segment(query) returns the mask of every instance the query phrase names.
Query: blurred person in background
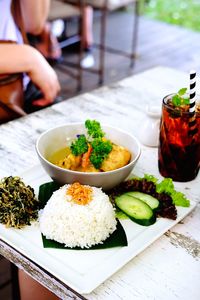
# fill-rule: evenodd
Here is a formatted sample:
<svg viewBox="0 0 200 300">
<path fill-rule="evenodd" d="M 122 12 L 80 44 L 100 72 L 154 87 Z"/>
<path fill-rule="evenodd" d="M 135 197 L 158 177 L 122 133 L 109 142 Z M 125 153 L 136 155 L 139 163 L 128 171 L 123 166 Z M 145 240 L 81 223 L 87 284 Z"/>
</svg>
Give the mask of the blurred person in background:
<svg viewBox="0 0 200 300">
<path fill-rule="evenodd" d="M 23 22 L 25 31 L 34 35 L 38 35 L 43 30 L 49 10 L 49 0 L 0 0 L 0 40 L 4 40 L 5 44 L 0 44 L 0 74 L 24 73 L 24 79 L 25 111 L 30 112 L 45 107 L 54 103 L 57 95 L 60 89 L 60 86 L 55 72 L 44 58 L 39 51 L 29 45 L 24 43 L 19 27 L 16 22 L 17 18 L 17 5 L 20 5 Z M 5 42 L 10 40 L 16 42 L 16 44 L 10 44 Z"/>
<path fill-rule="evenodd" d="M 29 35 L 32 45 L 41 52 L 48 61 L 52 64 L 60 60 L 62 55 L 58 40 L 66 39 L 65 29 L 65 23 L 61 18 L 52 22 L 46 22 L 42 32 L 37 36 Z M 94 57 L 92 52 L 93 38 L 93 8 L 87 5 L 83 9 L 83 21 L 81 30 L 82 32 L 82 39 L 84 54 L 84 56 L 81 61 L 81 66 L 84 68 L 88 68 L 93 67 L 95 62 Z"/>
</svg>

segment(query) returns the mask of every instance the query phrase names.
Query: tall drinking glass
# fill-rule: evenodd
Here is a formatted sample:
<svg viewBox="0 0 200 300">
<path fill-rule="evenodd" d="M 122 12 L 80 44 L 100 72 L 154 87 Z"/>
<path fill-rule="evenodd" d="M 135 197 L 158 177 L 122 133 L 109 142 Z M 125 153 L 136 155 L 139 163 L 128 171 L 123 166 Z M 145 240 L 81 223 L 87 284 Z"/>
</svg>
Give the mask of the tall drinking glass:
<svg viewBox="0 0 200 300">
<path fill-rule="evenodd" d="M 196 109 L 195 120 L 193 128 L 189 125 L 193 115 L 189 111 L 189 107 L 187 106 L 177 107 L 172 105 L 170 100 L 173 98 L 173 94 L 167 96 L 163 99 L 162 112 L 160 127 L 160 132 L 158 154 L 159 170 L 162 176 L 171 178 L 175 181 L 185 182 L 189 181 L 193 179 L 197 176 L 199 170 L 200 164 L 200 106 L 196 104 Z M 193 132 L 192 129 L 196 129 Z"/>
</svg>

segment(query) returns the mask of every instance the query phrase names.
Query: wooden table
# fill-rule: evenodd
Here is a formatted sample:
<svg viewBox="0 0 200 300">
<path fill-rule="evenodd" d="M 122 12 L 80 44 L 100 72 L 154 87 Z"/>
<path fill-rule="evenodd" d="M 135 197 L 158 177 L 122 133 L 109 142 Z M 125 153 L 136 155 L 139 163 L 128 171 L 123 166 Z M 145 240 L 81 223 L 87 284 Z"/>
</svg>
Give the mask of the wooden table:
<svg viewBox="0 0 200 300">
<path fill-rule="evenodd" d="M 145 117 L 146 104 L 161 105 L 162 97 L 183 87 L 188 86 L 189 82 L 189 76 L 171 69 L 162 67 L 158 67 L 135 76 L 130 77 L 119 82 L 76 97 L 12 122 L 0 126 L 0 176 L 18 175 L 25 170 L 38 163 L 34 145 L 37 138 L 43 131 L 59 124 L 83 121 L 88 118 L 94 119 L 129 131 L 137 136 Z M 188 300 L 200 300 L 200 208 L 199 203 L 195 210 L 176 226 L 166 233 L 139 255 L 134 258 L 119 271 L 88 295 L 79 295 L 71 289 L 54 278 L 37 264 L 26 259 L 12 247 L 2 241 L 0 236 L 0 253 L 20 267 L 63 299 L 88 299 L 92 300 L 139 299 L 171 300 L 175 299 Z M 137 175 L 141 176 L 145 173 L 151 173 L 160 178 L 157 166 L 157 148 L 153 148 L 142 146 L 142 154 L 134 171 Z M 186 183 L 176 183 L 176 187 L 194 200 L 198 202 L 200 197 L 200 174 L 194 181 Z"/>
</svg>

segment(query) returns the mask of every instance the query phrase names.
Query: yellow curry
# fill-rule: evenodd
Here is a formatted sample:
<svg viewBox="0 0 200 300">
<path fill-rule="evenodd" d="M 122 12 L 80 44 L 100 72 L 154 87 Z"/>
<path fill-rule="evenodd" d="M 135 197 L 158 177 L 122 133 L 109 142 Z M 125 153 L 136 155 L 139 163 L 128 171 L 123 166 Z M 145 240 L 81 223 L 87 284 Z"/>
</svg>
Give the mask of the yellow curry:
<svg viewBox="0 0 200 300">
<path fill-rule="evenodd" d="M 83 172 L 102 172 L 111 171 L 122 167 L 128 164 L 131 158 L 131 155 L 129 151 L 125 148 L 121 146 L 114 144 L 111 145 L 113 146 L 111 151 L 108 155 L 103 161 L 100 168 L 99 169 L 95 168 L 93 164 L 88 160 L 88 164 L 84 165 L 84 159 L 85 159 L 84 155 L 85 154 L 76 156 L 72 154 L 70 148 L 68 147 L 63 148 L 55 152 L 49 159 L 49 161 L 58 166 L 66 169 Z"/>
<path fill-rule="evenodd" d="M 63 168 L 75 171 L 86 172 L 102 172 L 111 171 L 122 167 L 128 164 L 131 158 L 130 152 L 125 148 L 119 145 L 113 143 L 109 140 L 105 138 L 105 133 L 102 131 L 100 123 L 95 120 L 85 120 L 85 126 L 87 130 L 87 133 L 78 135 L 76 137 L 71 144 L 70 147 L 66 147 L 54 153 L 49 159 L 52 163 L 62 168 Z"/>
</svg>

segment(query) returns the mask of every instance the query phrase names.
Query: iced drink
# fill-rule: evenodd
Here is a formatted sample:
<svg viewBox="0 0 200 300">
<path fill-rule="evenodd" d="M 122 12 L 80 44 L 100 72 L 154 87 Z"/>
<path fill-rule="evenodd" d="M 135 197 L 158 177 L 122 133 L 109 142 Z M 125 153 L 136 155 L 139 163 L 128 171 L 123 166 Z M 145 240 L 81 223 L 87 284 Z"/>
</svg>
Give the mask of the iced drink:
<svg viewBox="0 0 200 300">
<path fill-rule="evenodd" d="M 171 100 L 173 95 L 169 95 L 163 99 L 162 114 L 160 126 L 160 130 L 159 147 L 158 153 L 159 157 L 159 170 L 162 176 L 171 178 L 175 181 L 179 181 L 184 182 L 189 181 L 193 179 L 197 176 L 200 165 L 200 108 L 199 104 L 196 104 L 195 122 L 192 128 L 189 124 L 191 120 L 192 116 L 189 112 L 189 105 L 185 105 L 180 107 L 173 106 Z"/>
</svg>

